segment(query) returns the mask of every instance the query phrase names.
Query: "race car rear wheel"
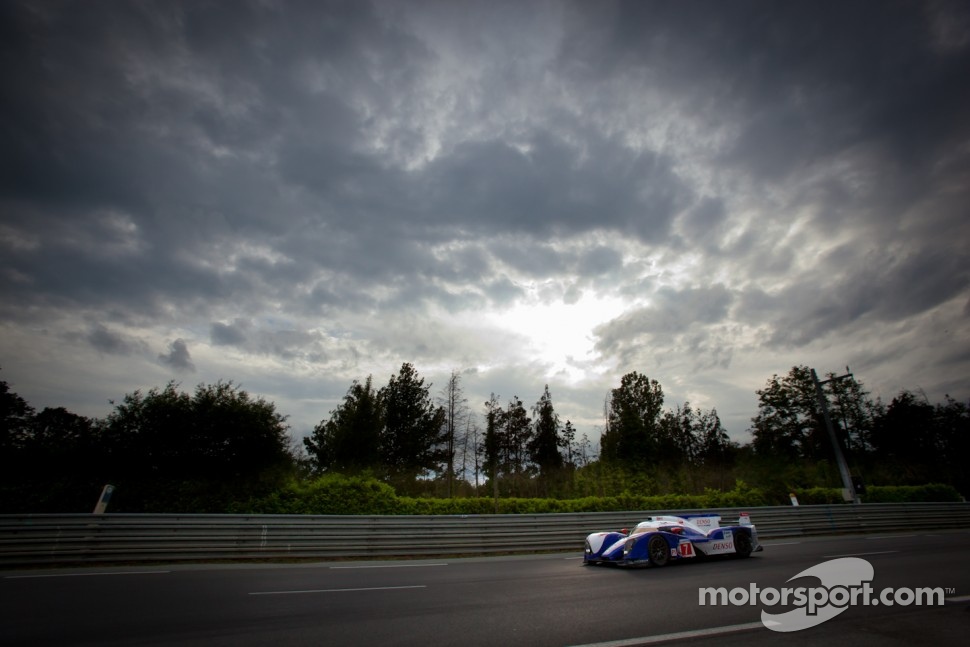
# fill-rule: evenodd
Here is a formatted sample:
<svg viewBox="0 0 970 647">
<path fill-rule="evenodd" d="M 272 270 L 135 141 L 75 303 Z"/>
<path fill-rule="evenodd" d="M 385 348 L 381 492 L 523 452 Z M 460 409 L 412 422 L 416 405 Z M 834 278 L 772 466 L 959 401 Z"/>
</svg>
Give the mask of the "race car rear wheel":
<svg viewBox="0 0 970 647">
<path fill-rule="evenodd" d="M 738 532 L 734 538 L 736 553 L 737 557 L 749 557 L 753 551 L 753 545 L 751 537 L 747 532 Z"/>
<path fill-rule="evenodd" d="M 649 561 L 653 566 L 664 566 L 669 562 L 670 556 L 670 550 L 667 541 L 660 535 L 655 534 L 648 539 L 647 550 Z"/>
</svg>

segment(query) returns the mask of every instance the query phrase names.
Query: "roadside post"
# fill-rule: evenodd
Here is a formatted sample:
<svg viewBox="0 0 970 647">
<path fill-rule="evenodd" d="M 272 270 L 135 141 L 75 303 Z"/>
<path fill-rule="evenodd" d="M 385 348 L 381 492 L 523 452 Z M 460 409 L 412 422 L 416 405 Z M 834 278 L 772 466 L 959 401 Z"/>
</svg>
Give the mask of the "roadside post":
<svg viewBox="0 0 970 647">
<path fill-rule="evenodd" d="M 112 494 L 114 490 L 114 486 L 110 484 L 106 484 L 103 488 L 98 501 L 93 511 L 93 514 L 103 514 L 105 511 L 110 500 Z"/>
</svg>

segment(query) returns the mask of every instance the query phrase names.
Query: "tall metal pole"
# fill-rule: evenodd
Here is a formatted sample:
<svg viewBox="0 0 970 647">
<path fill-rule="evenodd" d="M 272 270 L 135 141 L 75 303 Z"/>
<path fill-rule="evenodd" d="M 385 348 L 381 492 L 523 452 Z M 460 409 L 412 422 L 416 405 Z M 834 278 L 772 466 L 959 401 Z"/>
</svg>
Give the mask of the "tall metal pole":
<svg viewBox="0 0 970 647">
<path fill-rule="evenodd" d="M 815 387 L 817 398 L 822 411 L 824 420 L 834 451 L 843 484 L 853 502 L 858 505 L 861 501 L 855 490 L 850 473 L 832 424 L 827 405 L 827 399 L 822 389 L 822 385 L 829 382 L 851 377 L 851 373 L 821 382 L 818 379 L 815 369 L 811 369 L 811 373 Z"/>
</svg>

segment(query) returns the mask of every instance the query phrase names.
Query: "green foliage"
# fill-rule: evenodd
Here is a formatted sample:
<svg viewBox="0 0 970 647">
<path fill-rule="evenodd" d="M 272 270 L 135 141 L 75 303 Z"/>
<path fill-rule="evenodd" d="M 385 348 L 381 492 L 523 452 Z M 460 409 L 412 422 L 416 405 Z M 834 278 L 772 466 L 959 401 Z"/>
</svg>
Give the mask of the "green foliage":
<svg viewBox="0 0 970 647">
<path fill-rule="evenodd" d="M 794 489 L 792 493 L 795 495 L 800 505 L 841 504 L 845 502 L 843 498 L 841 488 L 825 487 L 816 487 L 804 489 Z M 787 500 L 777 504 L 783 505 L 790 502 Z"/>
<path fill-rule="evenodd" d="M 323 514 L 346 515 L 354 514 L 409 515 L 535 514 L 648 510 L 669 510 L 756 506 L 767 505 L 763 492 L 739 480 L 730 491 L 709 490 L 702 494 L 677 494 L 643 495 L 628 493 L 612 496 L 569 499 L 531 498 L 508 497 L 496 500 L 484 497 L 447 499 L 398 497 L 392 488 L 373 477 L 331 474 L 303 483 L 293 481 L 274 493 L 233 507 L 234 512 L 253 514 Z"/>
<path fill-rule="evenodd" d="M 620 388 L 612 389 L 608 408 L 607 427 L 602 438 L 601 456 L 605 462 L 621 463 L 631 467 L 644 467 L 656 465 L 666 451 L 662 441 L 661 417 L 664 398 L 662 388 L 658 382 L 636 372 L 632 372 L 622 376 Z"/>
<path fill-rule="evenodd" d="M 639 509 L 687 509 L 789 504 L 789 493 L 795 492 L 802 504 L 840 504 L 842 482 L 819 417 L 809 368 L 796 367 L 784 378 L 774 376 L 759 394 L 759 415 L 753 419 L 753 443 L 741 447 L 729 440 L 716 413 L 693 409 L 689 403 L 664 411 L 661 385 L 635 372 L 624 376 L 608 403 L 601 461 L 594 458 L 588 437 L 575 444 L 576 431 L 568 421 L 561 427 L 547 387 L 533 409 L 533 421 L 517 396 L 503 406 L 494 394 L 485 407 L 485 434 L 474 431 L 475 479 L 470 478 L 464 453 L 461 468 L 454 469 L 457 390 L 450 410 L 433 405 L 424 382 L 409 363 L 382 389 L 354 382 L 341 405 L 304 442 L 310 457 L 302 462 L 290 449 L 286 420 L 272 405 L 228 383 L 198 386 L 193 394 L 181 392 L 176 385 L 128 394 L 105 420 L 86 419 L 61 408 L 35 410 L 0 381 L 0 512 L 88 512 L 105 482 L 116 485 L 112 512 L 196 512 L 255 511 L 300 514 L 457 514 L 528 513 Z M 949 398 L 934 406 L 923 397 L 904 391 L 887 407 L 870 400 L 857 381 L 840 379 L 825 386 L 830 412 L 852 472 L 870 484 L 864 502 L 954 501 L 970 489 L 970 479 L 963 463 L 970 450 L 970 405 Z M 427 498 L 457 493 L 468 498 Z M 466 419 L 466 437 L 475 426 Z"/>
<path fill-rule="evenodd" d="M 872 503 L 923 502 L 961 502 L 962 498 L 959 492 L 952 486 L 938 483 L 918 486 L 877 486 L 868 488 L 863 500 Z"/>
<path fill-rule="evenodd" d="M 22 398 L 10 390 L 8 384 L 4 381 L 0 381 L 0 459 L 4 468 L 8 468 L 15 463 L 12 453 L 22 448 L 27 439 L 34 414 L 34 409 Z"/>
<path fill-rule="evenodd" d="M 411 364 L 405 362 L 397 375 L 392 375 L 387 385 L 375 392 L 371 376 L 362 384 L 354 381 L 341 405 L 331 412 L 328 420 L 317 425 L 311 436 L 303 441 L 316 473 L 378 473 L 387 482 L 406 489 L 433 472 L 440 472 L 449 461 L 449 438 L 444 409 L 433 404 L 430 395 L 430 385 L 426 385 Z"/>
<path fill-rule="evenodd" d="M 11 392 L 6 382 L 0 382 L 0 513 L 25 512 L 89 512 L 93 508 L 104 482 L 99 474 L 103 471 L 105 450 L 100 427 L 95 421 L 73 414 L 62 408 L 46 408 L 38 413 L 16 394 Z"/>
<path fill-rule="evenodd" d="M 958 491 L 950 485 L 936 483 L 917 486 L 868 486 L 866 494 L 861 496 L 865 503 L 896 503 L 919 502 L 960 502 L 962 498 Z M 807 489 L 795 489 L 794 492 L 800 504 L 804 505 L 825 504 L 841 504 L 845 502 L 842 495 L 842 488 L 828 488 L 816 487 Z"/>
<path fill-rule="evenodd" d="M 796 365 L 784 378 L 774 374 L 764 389 L 756 391 L 759 401 L 759 413 L 752 421 L 753 448 L 756 452 L 763 455 L 780 456 L 790 460 L 815 457 L 819 448 L 823 446 L 825 432 L 810 368 Z"/>
<path fill-rule="evenodd" d="M 540 477 L 548 476 L 563 467 L 563 458 L 560 452 L 560 423 L 559 418 L 555 411 L 548 385 L 546 385 L 543 394 L 533 408 L 535 418 L 533 434 L 527 445 L 531 462 L 537 467 Z"/>
<path fill-rule="evenodd" d="M 381 389 L 381 399 L 384 409 L 384 425 L 380 437 L 381 468 L 385 470 L 389 481 L 401 487 L 407 487 L 419 478 L 427 477 L 432 471 L 441 471 L 447 460 L 445 418 L 445 410 L 433 404 L 429 388 L 411 364 L 405 362 L 397 375 L 393 375 L 386 386 Z"/>
<path fill-rule="evenodd" d="M 245 503 L 230 506 L 230 510 L 238 513 L 261 514 L 353 515 L 374 514 L 396 514 L 398 509 L 396 493 L 393 488 L 370 475 L 343 475 L 334 473 L 320 476 L 304 482 L 292 480 L 276 491 L 263 497 L 252 499 Z"/>
<path fill-rule="evenodd" d="M 373 389 L 372 378 L 368 377 L 363 384 L 355 381 L 348 390 L 341 405 L 330 413 L 330 419 L 315 426 L 311 437 L 302 439 L 315 472 L 322 473 L 329 471 L 346 472 L 357 472 L 379 469 L 381 462 L 381 432 L 384 426 L 384 408 L 381 396 Z"/>
<path fill-rule="evenodd" d="M 103 474 L 104 480 L 118 487 L 111 504 L 114 511 L 143 512 L 222 512 L 233 499 L 272 489 L 283 475 L 292 470 L 295 461 L 289 451 L 286 417 L 276 412 L 274 404 L 253 397 L 230 382 L 220 382 L 213 385 L 199 385 L 192 395 L 179 391 L 177 383 L 170 383 L 164 388 L 128 394 L 103 423 L 108 461 Z"/>
</svg>

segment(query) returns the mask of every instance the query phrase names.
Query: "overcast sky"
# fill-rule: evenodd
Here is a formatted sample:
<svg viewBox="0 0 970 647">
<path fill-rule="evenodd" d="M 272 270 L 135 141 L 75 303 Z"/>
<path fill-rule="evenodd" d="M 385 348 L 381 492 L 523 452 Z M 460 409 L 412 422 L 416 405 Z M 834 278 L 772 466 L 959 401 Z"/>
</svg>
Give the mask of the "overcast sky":
<svg viewBox="0 0 970 647">
<path fill-rule="evenodd" d="M 198 384 L 230 379 L 289 415 L 294 436 L 304 436 L 336 406 L 353 380 L 372 376 L 379 387 L 407 361 L 439 391 L 456 369 L 475 413 L 491 392 L 533 405 L 548 383 L 558 413 L 595 440 L 601 432 L 604 395 L 634 369 L 661 382 L 669 409 L 684 403 L 718 411 L 731 436 L 743 442 L 758 405 L 755 391 L 796 364 L 841 374 L 846 366 L 885 403 L 902 389 L 923 390 L 932 402 L 970 397 L 970 8 L 965 1 L 648 2 L 305 2 L 41 1 L 0 1 L 0 378 L 36 408 L 60 405 L 83 415 L 103 417 L 125 393 L 178 381 L 189 392 Z"/>
</svg>

